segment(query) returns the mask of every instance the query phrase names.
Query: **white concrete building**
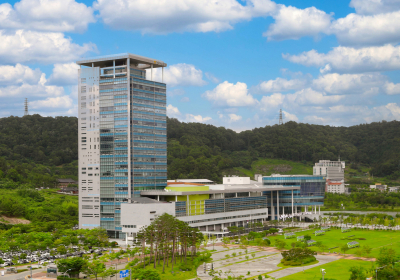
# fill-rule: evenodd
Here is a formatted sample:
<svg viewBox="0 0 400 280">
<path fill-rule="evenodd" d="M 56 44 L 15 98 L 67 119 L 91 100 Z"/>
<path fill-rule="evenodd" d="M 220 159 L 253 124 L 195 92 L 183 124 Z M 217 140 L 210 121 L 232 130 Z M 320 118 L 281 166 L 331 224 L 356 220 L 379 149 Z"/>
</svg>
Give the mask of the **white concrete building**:
<svg viewBox="0 0 400 280">
<path fill-rule="evenodd" d="M 348 193 L 348 188 L 345 186 L 344 179 L 345 162 L 340 160 L 336 161 L 324 160 L 320 160 L 313 168 L 313 175 L 318 175 L 326 177 L 326 192 L 337 193 Z"/>
</svg>

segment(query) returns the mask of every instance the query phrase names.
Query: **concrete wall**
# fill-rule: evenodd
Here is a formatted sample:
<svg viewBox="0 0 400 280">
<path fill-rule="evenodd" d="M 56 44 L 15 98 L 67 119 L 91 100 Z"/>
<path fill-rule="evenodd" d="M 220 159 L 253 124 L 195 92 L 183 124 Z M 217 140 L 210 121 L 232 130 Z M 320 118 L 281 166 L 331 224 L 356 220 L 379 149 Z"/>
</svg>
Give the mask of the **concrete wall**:
<svg viewBox="0 0 400 280">
<path fill-rule="evenodd" d="M 153 220 L 158 216 L 160 216 L 165 213 L 175 216 L 175 202 L 169 203 L 151 203 L 147 204 L 133 203 L 125 203 L 121 204 L 121 220 L 122 232 L 133 233 L 137 233 L 142 227 L 150 225 Z M 128 225 L 134 227 L 127 228 Z"/>
<path fill-rule="evenodd" d="M 229 185 L 242 184 L 250 184 L 250 177 L 223 177 L 223 184 Z"/>
<path fill-rule="evenodd" d="M 78 156 L 79 160 L 78 164 L 79 190 L 79 228 L 87 228 L 91 229 L 100 226 L 100 172 L 99 121 L 99 90 L 100 70 L 98 66 L 91 68 L 83 68 L 78 71 Z M 84 83 L 81 79 L 86 79 Z"/>
</svg>

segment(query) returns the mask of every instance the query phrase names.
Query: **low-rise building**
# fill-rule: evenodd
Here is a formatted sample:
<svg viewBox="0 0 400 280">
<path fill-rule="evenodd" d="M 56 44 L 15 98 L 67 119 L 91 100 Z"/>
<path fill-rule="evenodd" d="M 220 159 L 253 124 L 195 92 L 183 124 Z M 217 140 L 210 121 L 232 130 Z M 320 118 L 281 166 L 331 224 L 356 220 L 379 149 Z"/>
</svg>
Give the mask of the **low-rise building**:
<svg viewBox="0 0 400 280">
<path fill-rule="evenodd" d="M 391 186 L 393 187 L 389 187 L 389 192 L 399 192 L 400 190 L 400 186 Z"/>
<path fill-rule="evenodd" d="M 313 168 L 313 175 L 318 175 L 326 177 L 326 192 L 337 193 L 348 193 L 348 189 L 344 183 L 344 178 L 345 162 L 338 160 L 339 161 L 324 160 L 320 160 Z"/>
<path fill-rule="evenodd" d="M 74 180 L 70 178 L 66 178 L 68 179 L 57 179 L 57 183 L 58 187 L 63 188 L 65 188 L 69 186 L 67 185 L 74 184 L 78 185 L 78 181 Z"/>
<path fill-rule="evenodd" d="M 382 185 L 381 183 L 377 183 L 374 185 L 370 185 L 370 189 L 374 189 L 378 190 L 382 192 L 387 190 L 387 185 Z"/>
<path fill-rule="evenodd" d="M 275 174 L 271 176 L 263 176 L 254 181 L 247 177 L 223 177 L 223 184 L 204 184 L 185 182 L 168 182 L 168 186 L 162 190 L 146 190 L 140 191 L 140 197 L 134 197 L 127 203 L 121 203 L 121 219 L 122 231 L 127 234 L 128 238 L 133 238 L 140 228 L 150 224 L 153 219 L 164 213 L 168 213 L 187 223 L 192 227 L 196 227 L 204 233 L 211 233 L 222 236 L 227 233 L 229 226 L 245 226 L 249 223 L 280 219 L 284 216 L 301 213 L 301 208 L 305 207 L 306 211 L 312 211 L 316 214 L 324 200 L 325 184 L 325 177 L 309 175 L 283 175 Z"/>
</svg>

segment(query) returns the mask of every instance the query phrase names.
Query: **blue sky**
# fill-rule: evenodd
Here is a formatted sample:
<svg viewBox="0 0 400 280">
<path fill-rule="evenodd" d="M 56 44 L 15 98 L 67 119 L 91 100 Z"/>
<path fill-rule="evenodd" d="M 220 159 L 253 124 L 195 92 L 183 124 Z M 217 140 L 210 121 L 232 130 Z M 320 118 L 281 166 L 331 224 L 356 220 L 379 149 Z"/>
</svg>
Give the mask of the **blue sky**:
<svg viewBox="0 0 400 280">
<path fill-rule="evenodd" d="M 327 125 L 346 126 L 377 121 L 400 120 L 400 0 L 299 1 L 241 0 L 110 0 L 85 1 L 63 0 L 23 0 L 0 4 L 0 117 L 12 115 L 23 116 L 23 99 L 28 96 L 31 113 L 53 116 L 77 115 L 77 67 L 73 62 L 82 58 L 128 52 L 161 60 L 168 64 L 165 74 L 168 90 L 167 111 L 169 116 L 187 122 L 199 122 L 228 127 L 238 131 L 276 124 L 278 120 L 279 110 L 283 110 L 284 120 Z"/>
</svg>

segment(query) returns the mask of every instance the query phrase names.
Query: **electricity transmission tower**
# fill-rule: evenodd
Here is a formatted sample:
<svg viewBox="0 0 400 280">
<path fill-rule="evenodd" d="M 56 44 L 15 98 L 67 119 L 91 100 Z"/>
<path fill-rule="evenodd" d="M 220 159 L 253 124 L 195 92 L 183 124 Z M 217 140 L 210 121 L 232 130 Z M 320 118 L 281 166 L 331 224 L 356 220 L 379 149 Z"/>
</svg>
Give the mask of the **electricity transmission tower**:
<svg viewBox="0 0 400 280">
<path fill-rule="evenodd" d="M 280 109 L 279 118 L 279 125 L 282 125 L 283 124 L 282 109 Z"/>
<path fill-rule="evenodd" d="M 25 98 L 24 107 L 25 108 L 24 112 L 24 116 L 29 115 L 28 110 L 28 100 L 29 99 Z"/>
</svg>

